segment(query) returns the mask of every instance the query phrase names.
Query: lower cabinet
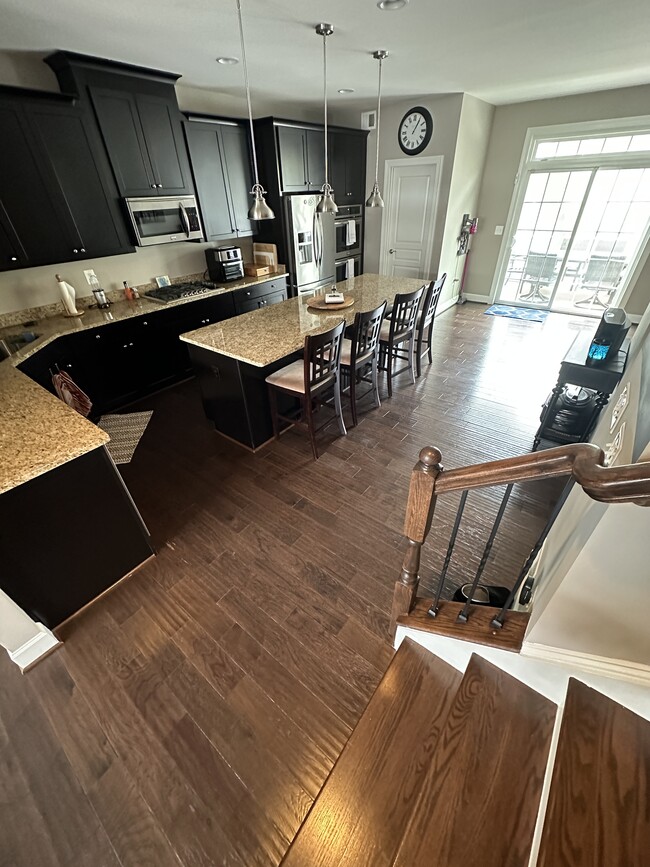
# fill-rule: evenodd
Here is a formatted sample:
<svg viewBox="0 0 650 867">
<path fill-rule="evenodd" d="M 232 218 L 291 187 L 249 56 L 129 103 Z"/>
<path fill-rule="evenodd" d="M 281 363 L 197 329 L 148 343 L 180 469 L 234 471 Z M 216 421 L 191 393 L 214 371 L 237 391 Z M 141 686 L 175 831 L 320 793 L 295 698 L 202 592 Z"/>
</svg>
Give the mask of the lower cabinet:
<svg viewBox="0 0 650 867">
<path fill-rule="evenodd" d="M 234 302 L 236 314 L 240 315 L 246 313 L 287 300 L 287 292 L 286 279 L 285 277 L 237 290 L 234 294 Z"/>
</svg>

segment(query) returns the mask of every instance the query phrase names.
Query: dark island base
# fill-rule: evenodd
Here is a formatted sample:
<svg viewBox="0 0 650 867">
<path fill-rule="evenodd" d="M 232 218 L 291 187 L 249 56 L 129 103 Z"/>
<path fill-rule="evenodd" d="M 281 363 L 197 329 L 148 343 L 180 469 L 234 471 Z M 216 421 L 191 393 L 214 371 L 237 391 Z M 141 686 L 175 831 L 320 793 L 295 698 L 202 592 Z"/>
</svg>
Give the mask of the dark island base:
<svg viewBox="0 0 650 867">
<path fill-rule="evenodd" d="M 148 532 L 116 468 L 104 448 L 99 448 L 0 495 L 0 561 L 3 567 L 0 582 L 3 591 L 36 621 L 54 629 L 148 559 L 153 554 Z"/>
<path fill-rule="evenodd" d="M 265 367 L 257 367 L 218 353 L 189 344 L 188 348 L 201 390 L 204 412 L 219 432 L 249 449 L 256 450 L 272 439 L 274 435 L 267 389 L 265 380 L 268 375 L 302 356 L 302 353 L 296 353 Z M 278 407 L 282 414 L 290 414 L 298 408 L 298 401 L 279 393 Z"/>
</svg>

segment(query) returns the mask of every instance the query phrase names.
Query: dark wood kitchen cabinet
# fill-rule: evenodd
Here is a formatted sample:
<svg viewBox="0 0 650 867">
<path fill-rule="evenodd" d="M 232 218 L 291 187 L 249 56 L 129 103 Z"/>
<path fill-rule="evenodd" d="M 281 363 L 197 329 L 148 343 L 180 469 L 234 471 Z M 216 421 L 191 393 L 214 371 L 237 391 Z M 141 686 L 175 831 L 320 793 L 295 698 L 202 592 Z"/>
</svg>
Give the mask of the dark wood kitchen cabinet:
<svg viewBox="0 0 650 867">
<path fill-rule="evenodd" d="M 101 152 L 97 134 L 81 110 L 59 99 L 38 98 L 33 93 L 28 96 L 18 89 L 3 89 L 0 99 L 1 158 L 0 163 L 0 269 L 5 270 L 129 252 L 133 251 L 118 205 L 117 196 L 107 163 Z"/>
<path fill-rule="evenodd" d="M 281 191 L 286 192 L 316 191 L 321 189 L 325 181 L 324 174 L 324 139 L 322 130 L 291 126 L 277 125 L 276 129 L 281 185 Z"/>
<path fill-rule="evenodd" d="M 192 119 L 185 122 L 185 131 L 197 195 L 207 240 L 221 240 L 225 238 L 249 236 L 253 233 L 252 223 L 248 218 L 248 211 L 252 200 L 249 194 L 253 183 L 247 133 L 244 127 L 235 123 L 204 119 Z"/>
<path fill-rule="evenodd" d="M 367 196 L 365 191 L 366 181 L 366 160 L 367 134 L 360 130 L 336 130 L 331 132 L 328 141 L 330 156 L 330 182 L 334 190 L 335 199 L 338 205 L 363 204 Z"/>
<path fill-rule="evenodd" d="M 286 276 L 239 289 L 233 293 L 235 310 L 237 316 L 246 313 L 287 300 L 287 287 Z"/>
</svg>

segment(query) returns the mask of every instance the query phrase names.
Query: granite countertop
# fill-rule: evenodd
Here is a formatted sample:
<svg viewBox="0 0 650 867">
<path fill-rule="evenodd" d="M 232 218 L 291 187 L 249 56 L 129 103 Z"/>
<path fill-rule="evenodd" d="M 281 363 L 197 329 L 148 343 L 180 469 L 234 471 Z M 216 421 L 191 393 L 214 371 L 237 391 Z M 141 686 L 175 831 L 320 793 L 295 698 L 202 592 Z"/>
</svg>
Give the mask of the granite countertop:
<svg viewBox="0 0 650 867">
<path fill-rule="evenodd" d="M 108 435 L 10 364 L 8 359 L 0 365 L 0 494 L 103 445 L 110 439 Z"/>
<path fill-rule="evenodd" d="M 345 295 L 355 298 L 355 304 L 343 310 L 320 312 L 307 309 L 312 296 L 301 296 L 181 335 L 181 339 L 190 344 L 231 357 L 257 367 L 265 367 L 303 348 L 306 334 L 320 332 L 332 327 L 344 318 L 349 325 L 353 322 L 356 312 L 364 312 L 376 308 L 385 300 L 391 301 L 396 293 L 413 291 L 423 286 L 423 281 L 419 279 L 364 274 L 339 283 L 337 287 Z"/>
<path fill-rule="evenodd" d="M 114 302 L 108 310 L 88 309 L 79 319 L 54 315 L 29 326 L 39 337 L 0 363 L 0 494 L 106 444 L 110 438 L 106 433 L 18 370 L 16 366 L 49 343 L 61 336 L 143 315 L 151 315 L 159 311 L 252 285 L 269 281 L 285 275 L 273 274 L 257 278 L 248 278 L 221 286 L 210 292 L 162 305 L 144 298 L 134 302 L 122 301 Z M 25 326 L 11 325 L 0 330 L 0 337 L 25 330 Z"/>
<path fill-rule="evenodd" d="M 87 308 L 83 316 L 70 318 L 62 315 L 52 316 L 38 320 L 30 326 L 12 325 L 0 329 L 0 338 L 26 330 L 34 331 L 39 337 L 10 356 L 10 360 L 13 365 L 17 365 L 57 338 L 68 334 L 118 322 L 144 315 L 150 315 L 182 305 L 217 295 L 221 295 L 245 287 L 270 281 L 287 275 L 275 273 L 259 277 L 245 277 L 241 280 L 226 284 L 215 284 L 215 289 L 198 295 L 163 304 L 151 300 L 143 296 L 138 300 L 132 302 L 124 300 L 113 302 L 108 309 Z"/>
</svg>

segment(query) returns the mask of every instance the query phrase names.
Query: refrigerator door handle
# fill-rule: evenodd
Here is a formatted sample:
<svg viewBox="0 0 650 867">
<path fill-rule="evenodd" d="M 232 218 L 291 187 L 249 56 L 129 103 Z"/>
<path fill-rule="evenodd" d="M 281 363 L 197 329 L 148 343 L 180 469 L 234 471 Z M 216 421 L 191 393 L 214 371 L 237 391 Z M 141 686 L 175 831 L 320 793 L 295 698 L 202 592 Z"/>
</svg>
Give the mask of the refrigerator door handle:
<svg viewBox="0 0 650 867">
<path fill-rule="evenodd" d="M 320 256 L 319 245 L 320 241 L 318 221 L 319 222 L 318 214 L 314 211 L 313 217 L 312 234 L 313 240 L 314 262 L 317 268 L 320 268 L 319 260 Z"/>
<path fill-rule="evenodd" d="M 322 217 L 319 215 L 317 215 L 318 229 L 318 233 L 319 239 L 318 244 L 319 258 L 318 263 L 319 271 L 322 271 L 323 256 L 324 240 L 324 236 L 322 222 Z"/>
</svg>

